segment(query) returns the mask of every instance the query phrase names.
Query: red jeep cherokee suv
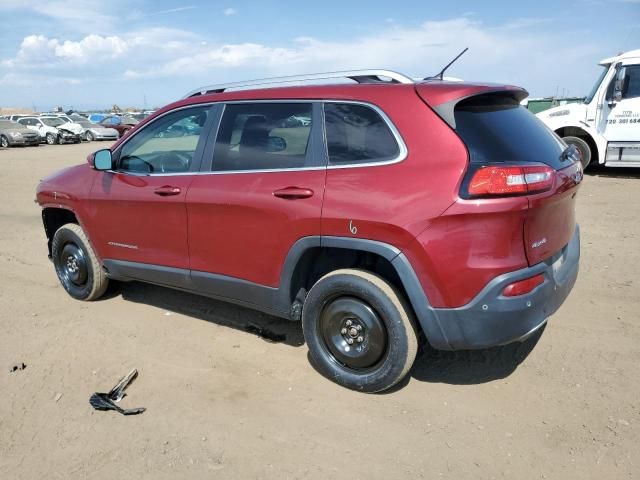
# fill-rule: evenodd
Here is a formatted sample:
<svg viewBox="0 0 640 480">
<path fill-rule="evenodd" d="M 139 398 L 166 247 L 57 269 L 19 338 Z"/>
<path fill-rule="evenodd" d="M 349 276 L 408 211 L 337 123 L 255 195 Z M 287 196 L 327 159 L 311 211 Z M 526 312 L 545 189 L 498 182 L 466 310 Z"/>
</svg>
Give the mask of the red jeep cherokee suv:
<svg viewBox="0 0 640 480">
<path fill-rule="evenodd" d="M 519 87 L 433 81 L 414 82 L 409 78 L 391 71 L 357 71 L 205 87 L 156 112 L 109 149 L 95 152 L 85 164 L 66 169 L 43 180 L 37 189 L 50 254 L 61 283 L 73 298 L 91 301 L 103 295 L 109 280 L 147 282 L 210 296 L 301 322 L 314 365 L 327 377 L 344 386 L 367 392 L 386 390 L 405 376 L 414 362 L 420 333 L 435 349 L 479 349 L 525 339 L 542 326 L 566 299 L 577 278 L 580 248 L 574 206 L 582 171 L 577 154 L 518 103 L 528 94 Z M 355 84 L 272 87 L 276 84 L 340 77 L 350 78 Z"/>
</svg>

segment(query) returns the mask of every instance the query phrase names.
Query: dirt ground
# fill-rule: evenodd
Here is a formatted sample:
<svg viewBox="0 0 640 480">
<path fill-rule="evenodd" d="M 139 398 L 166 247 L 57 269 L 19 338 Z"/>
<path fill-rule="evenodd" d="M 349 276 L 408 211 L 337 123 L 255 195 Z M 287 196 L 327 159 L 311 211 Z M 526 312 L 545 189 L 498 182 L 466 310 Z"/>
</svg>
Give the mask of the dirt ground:
<svg viewBox="0 0 640 480">
<path fill-rule="evenodd" d="M 631 479 L 640 477 L 640 172 L 614 170 L 587 175 L 579 195 L 578 212 L 583 241 L 581 271 L 573 293 L 539 338 L 524 344 L 476 352 L 445 353 L 423 350 L 408 380 L 390 394 L 364 395 L 340 388 L 318 374 L 310 365 L 299 325 L 233 306 L 166 289 L 139 284 L 113 285 L 105 299 L 91 304 L 74 301 L 62 290 L 47 256 L 39 208 L 33 202 L 37 181 L 51 171 L 83 161 L 98 144 L 0 150 L 0 479 L 150 478 L 157 479 L 198 478 L 316 478 Z M 122 403 L 126 407 L 147 406 L 147 412 L 133 418 L 91 409 L 88 400 L 93 391 L 106 391 L 134 366 L 141 374 Z M 268 342 L 259 333 L 268 330 L 282 341 Z M 23 363 L 27 368 L 11 372 L 13 366 Z"/>
</svg>

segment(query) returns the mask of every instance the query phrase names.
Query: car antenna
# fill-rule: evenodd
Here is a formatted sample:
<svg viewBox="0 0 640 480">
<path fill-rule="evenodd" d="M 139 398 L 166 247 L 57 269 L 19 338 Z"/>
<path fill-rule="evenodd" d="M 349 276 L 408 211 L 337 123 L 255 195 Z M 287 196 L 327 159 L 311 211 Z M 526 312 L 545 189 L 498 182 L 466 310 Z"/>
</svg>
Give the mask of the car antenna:
<svg viewBox="0 0 640 480">
<path fill-rule="evenodd" d="M 436 79 L 443 80 L 443 76 L 445 71 L 463 55 L 469 48 L 467 47 L 462 51 L 450 62 L 436 75 L 428 77 L 426 77 L 422 80 L 429 80 Z"/>
</svg>

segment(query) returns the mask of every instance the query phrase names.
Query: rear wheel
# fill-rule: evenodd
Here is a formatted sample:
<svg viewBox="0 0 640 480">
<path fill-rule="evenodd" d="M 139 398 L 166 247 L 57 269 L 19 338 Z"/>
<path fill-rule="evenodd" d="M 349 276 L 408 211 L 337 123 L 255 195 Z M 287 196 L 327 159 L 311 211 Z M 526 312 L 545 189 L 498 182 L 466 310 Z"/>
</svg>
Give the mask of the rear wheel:
<svg viewBox="0 0 640 480">
<path fill-rule="evenodd" d="M 359 270 L 345 269 L 332 272 L 321 278 L 311 289 L 304 303 L 302 317 L 304 335 L 314 364 L 323 375 L 337 383 L 348 388 L 370 393 L 386 390 L 404 378 L 413 364 L 417 349 L 417 336 L 411 313 L 393 287 L 381 278 L 369 272 Z"/>
<path fill-rule="evenodd" d="M 49 145 L 53 145 L 59 142 L 57 136 L 51 133 L 47 133 L 46 136 L 46 143 Z"/>
<path fill-rule="evenodd" d="M 562 139 L 569 145 L 574 145 L 578 150 L 580 155 L 580 159 L 583 169 L 586 169 L 589 164 L 590 164 L 592 156 L 591 148 L 587 142 L 581 138 L 573 136 L 567 136 Z"/>
<path fill-rule="evenodd" d="M 108 285 L 108 280 L 89 241 L 81 227 L 76 224 L 69 223 L 59 228 L 54 235 L 52 243 L 52 258 L 58 278 L 65 289 L 73 298 L 88 301 L 94 300 L 103 295 Z"/>
<path fill-rule="evenodd" d="M 1 136 L 0 137 L 0 146 L 3 148 L 7 148 L 9 147 L 9 143 L 7 138 L 3 135 Z"/>
</svg>

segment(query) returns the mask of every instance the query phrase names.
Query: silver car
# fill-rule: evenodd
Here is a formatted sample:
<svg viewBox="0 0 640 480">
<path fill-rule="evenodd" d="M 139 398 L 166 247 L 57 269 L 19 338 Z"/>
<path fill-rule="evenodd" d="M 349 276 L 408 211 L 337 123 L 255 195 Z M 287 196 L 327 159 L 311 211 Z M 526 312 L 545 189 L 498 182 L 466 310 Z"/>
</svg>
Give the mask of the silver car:
<svg viewBox="0 0 640 480">
<path fill-rule="evenodd" d="M 112 128 L 104 127 L 99 124 L 95 124 L 89 121 L 88 119 L 82 120 L 75 118 L 74 121 L 82 126 L 85 131 L 83 139 L 87 141 L 102 140 L 117 140 L 119 136 L 118 131 Z"/>
<path fill-rule="evenodd" d="M 16 122 L 4 119 L 0 119 L 0 146 L 4 148 L 12 146 L 39 145 L 40 141 L 38 134 L 30 129 Z"/>
</svg>

